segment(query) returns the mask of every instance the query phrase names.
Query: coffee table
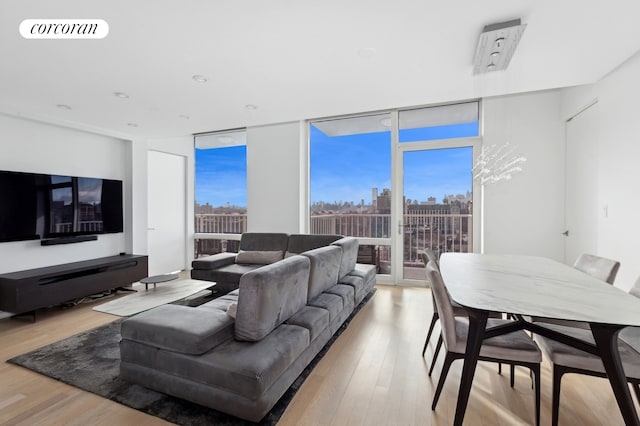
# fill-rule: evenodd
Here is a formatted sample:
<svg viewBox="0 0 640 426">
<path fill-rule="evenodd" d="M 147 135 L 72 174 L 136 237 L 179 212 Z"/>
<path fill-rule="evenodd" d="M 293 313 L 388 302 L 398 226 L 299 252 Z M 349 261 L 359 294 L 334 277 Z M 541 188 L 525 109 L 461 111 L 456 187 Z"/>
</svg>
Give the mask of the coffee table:
<svg viewBox="0 0 640 426">
<path fill-rule="evenodd" d="M 157 283 L 168 282 L 176 279 L 180 276 L 177 274 L 162 274 L 160 275 L 155 275 L 144 278 L 140 280 L 140 284 L 141 283 L 145 284 L 145 290 L 148 290 L 148 285 L 153 284 L 155 289 Z"/>
</svg>

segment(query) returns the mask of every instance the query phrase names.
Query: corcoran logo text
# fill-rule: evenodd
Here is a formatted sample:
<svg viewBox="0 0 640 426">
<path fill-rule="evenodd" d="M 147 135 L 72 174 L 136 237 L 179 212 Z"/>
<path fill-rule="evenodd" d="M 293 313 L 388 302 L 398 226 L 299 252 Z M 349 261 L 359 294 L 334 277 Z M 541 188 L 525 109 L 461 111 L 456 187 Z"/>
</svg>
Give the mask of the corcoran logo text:
<svg viewBox="0 0 640 426">
<path fill-rule="evenodd" d="M 27 19 L 21 22 L 19 29 L 20 33 L 24 38 L 31 39 L 102 39 L 109 33 L 109 26 L 104 20 L 98 19 Z"/>
</svg>

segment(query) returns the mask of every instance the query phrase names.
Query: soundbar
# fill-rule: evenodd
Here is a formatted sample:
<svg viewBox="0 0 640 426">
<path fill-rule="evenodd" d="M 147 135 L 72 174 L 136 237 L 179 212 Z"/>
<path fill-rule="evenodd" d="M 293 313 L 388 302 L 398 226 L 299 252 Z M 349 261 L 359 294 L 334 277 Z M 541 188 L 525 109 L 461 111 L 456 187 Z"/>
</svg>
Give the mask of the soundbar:
<svg viewBox="0 0 640 426">
<path fill-rule="evenodd" d="M 41 246 L 47 246 L 63 244 L 75 243 L 87 241 L 94 241 L 98 239 L 97 235 L 84 235 L 80 236 L 76 236 L 64 237 L 48 239 L 41 240 Z"/>
</svg>

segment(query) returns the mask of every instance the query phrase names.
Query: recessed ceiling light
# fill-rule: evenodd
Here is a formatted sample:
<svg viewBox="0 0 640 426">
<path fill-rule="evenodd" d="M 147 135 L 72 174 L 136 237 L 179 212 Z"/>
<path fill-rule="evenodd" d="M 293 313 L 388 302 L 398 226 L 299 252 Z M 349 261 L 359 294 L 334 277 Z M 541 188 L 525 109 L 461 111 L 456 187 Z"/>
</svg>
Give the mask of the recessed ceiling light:
<svg viewBox="0 0 640 426">
<path fill-rule="evenodd" d="M 245 104 L 245 109 L 249 111 L 253 111 L 257 109 L 258 107 L 256 105 L 252 104 L 247 104 L 246 106 Z"/>
<path fill-rule="evenodd" d="M 129 95 L 123 92 L 113 92 L 114 96 L 119 97 L 117 98 L 125 99 L 129 98 Z"/>
<path fill-rule="evenodd" d="M 195 81 L 201 83 L 205 83 L 209 80 L 204 76 L 200 75 L 193 75 L 192 78 Z"/>
<path fill-rule="evenodd" d="M 56 107 L 60 109 L 69 110 L 73 109 L 71 107 L 71 106 L 64 104 L 57 104 Z"/>
<path fill-rule="evenodd" d="M 138 124 L 136 123 L 127 123 L 127 126 L 132 127 L 138 127 Z"/>
</svg>

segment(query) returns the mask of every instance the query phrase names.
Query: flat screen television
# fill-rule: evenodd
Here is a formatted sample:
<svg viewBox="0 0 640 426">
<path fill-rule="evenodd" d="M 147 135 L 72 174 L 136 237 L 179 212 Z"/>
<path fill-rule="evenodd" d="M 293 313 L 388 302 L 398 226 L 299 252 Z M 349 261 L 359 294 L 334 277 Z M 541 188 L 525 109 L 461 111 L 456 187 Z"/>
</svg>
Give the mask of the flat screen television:
<svg viewBox="0 0 640 426">
<path fill-rule="evenodd" d="M 0 171 L 0 242 L 15 241 L 123 232 L 123 190 L 122 181 L 116 180 L 86 177 L 79 177 L 5 171 Z"/>
</svg>

